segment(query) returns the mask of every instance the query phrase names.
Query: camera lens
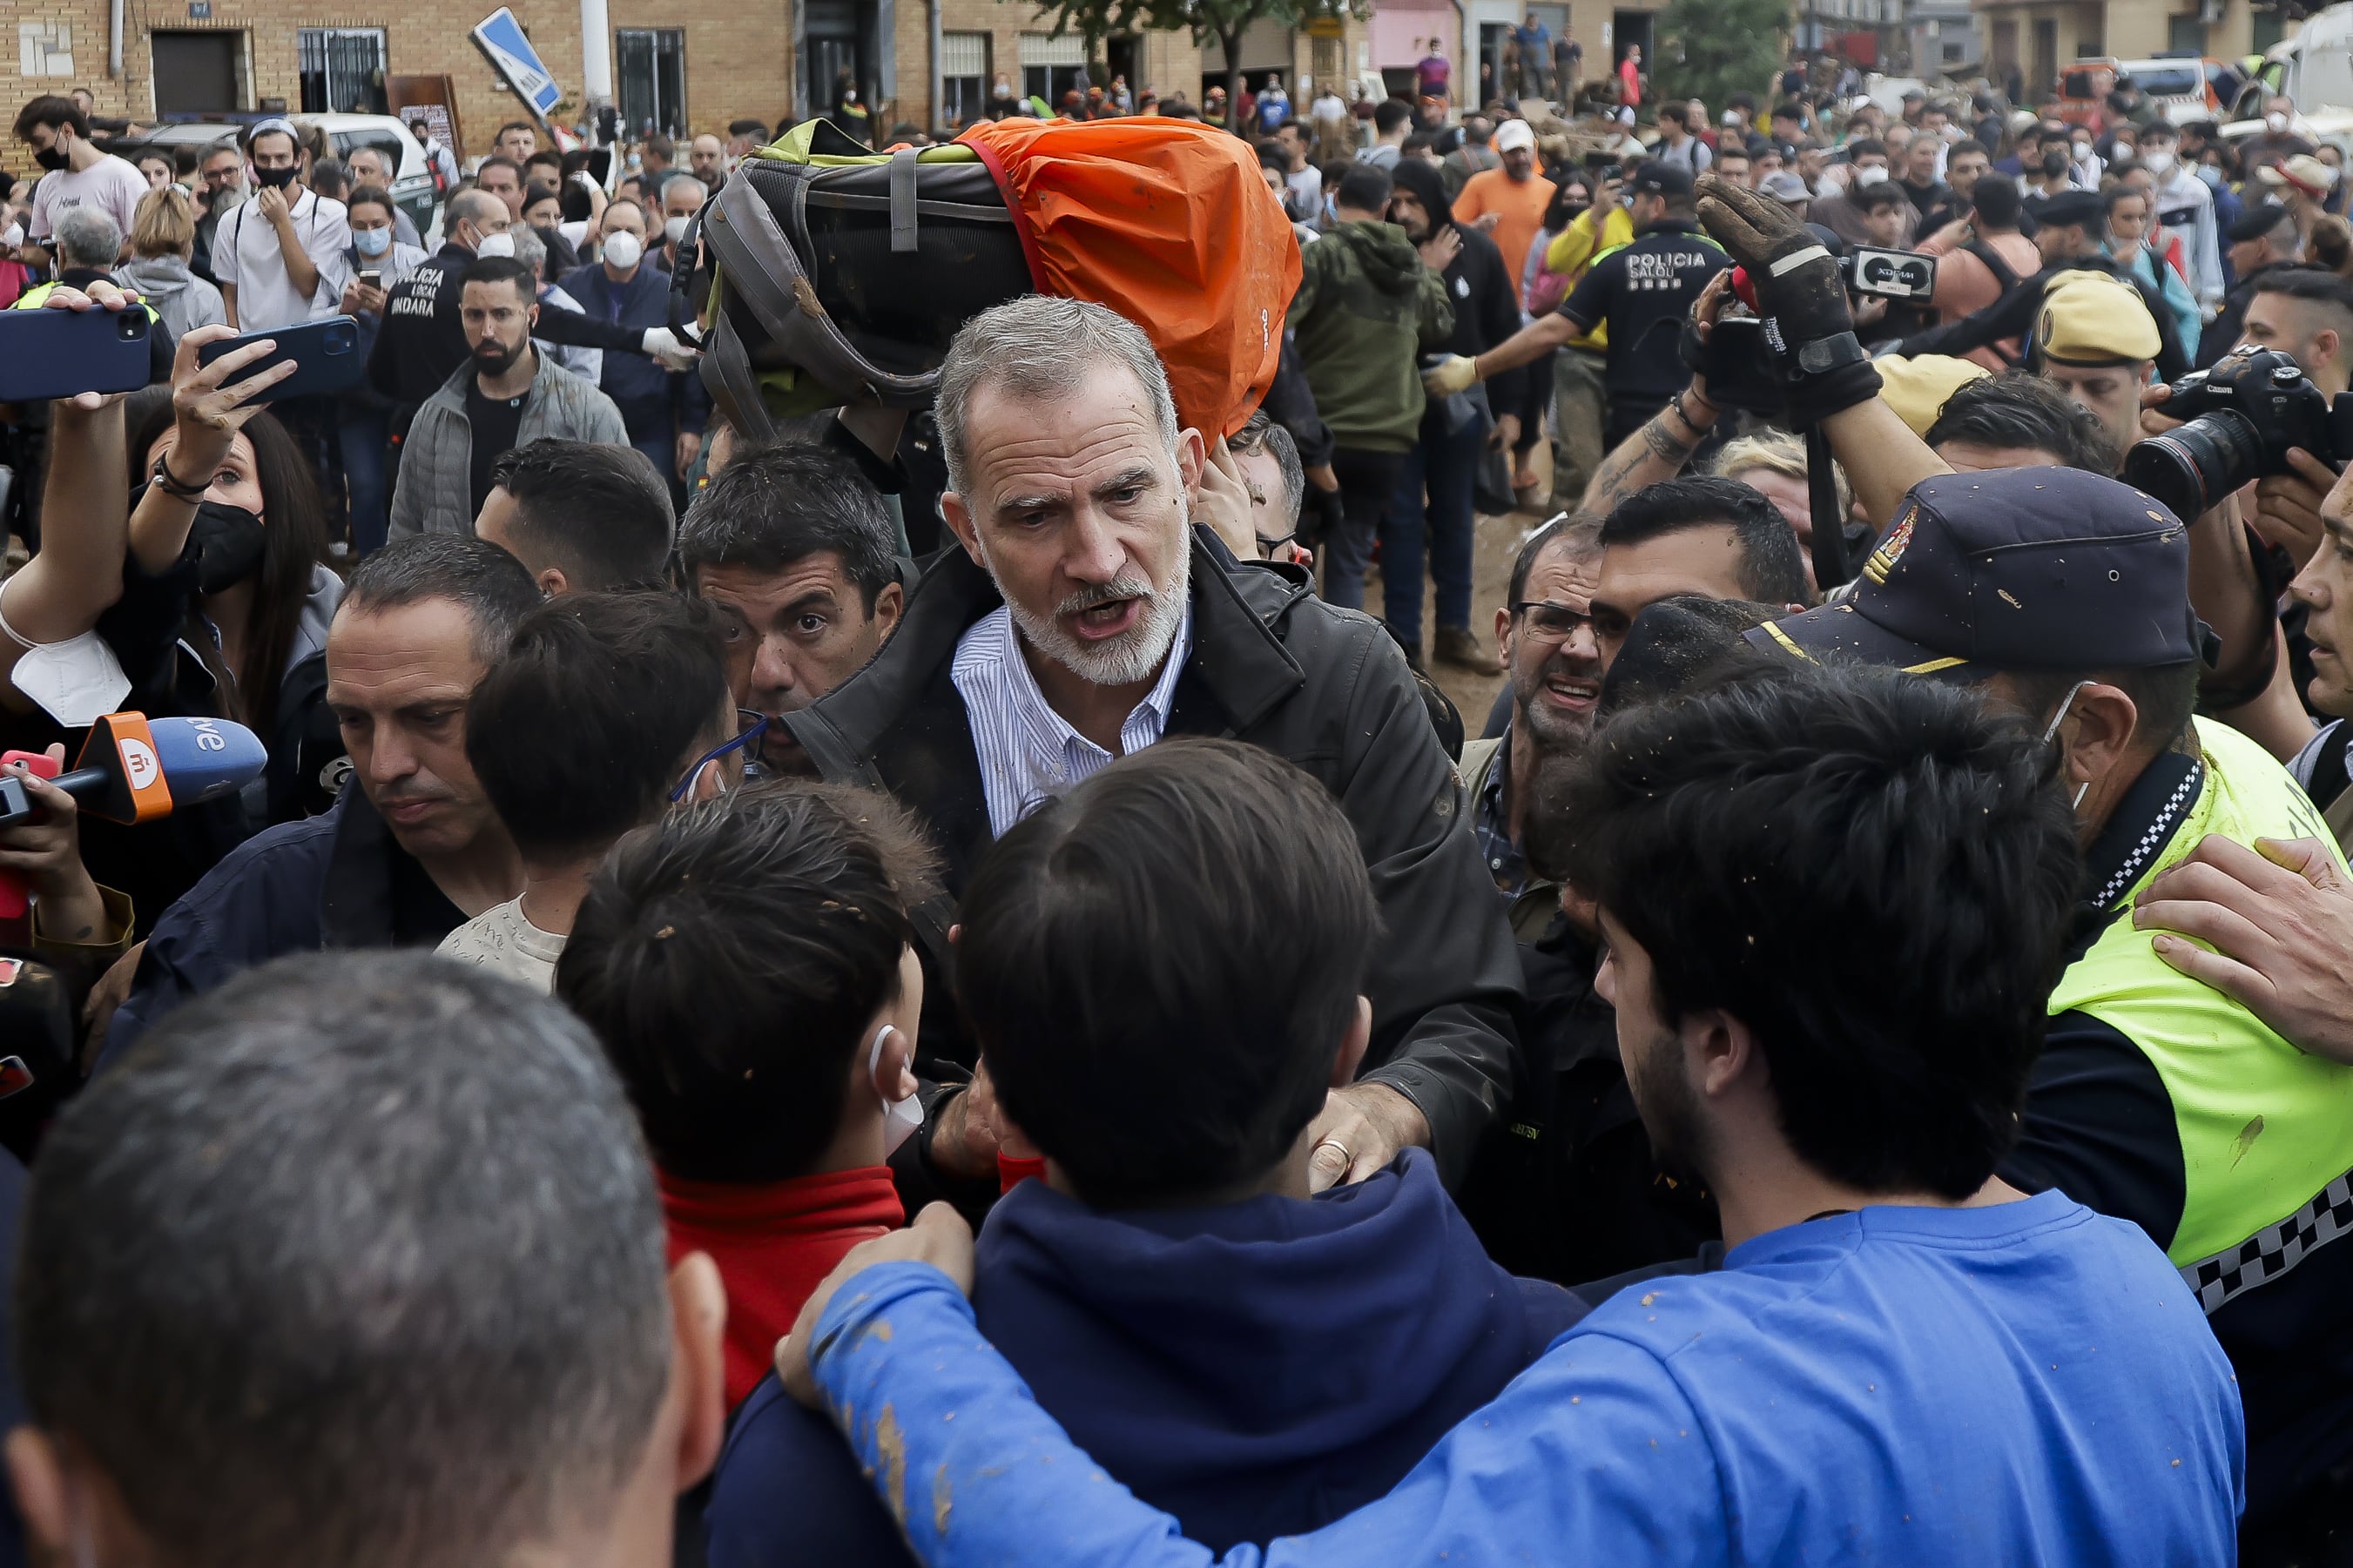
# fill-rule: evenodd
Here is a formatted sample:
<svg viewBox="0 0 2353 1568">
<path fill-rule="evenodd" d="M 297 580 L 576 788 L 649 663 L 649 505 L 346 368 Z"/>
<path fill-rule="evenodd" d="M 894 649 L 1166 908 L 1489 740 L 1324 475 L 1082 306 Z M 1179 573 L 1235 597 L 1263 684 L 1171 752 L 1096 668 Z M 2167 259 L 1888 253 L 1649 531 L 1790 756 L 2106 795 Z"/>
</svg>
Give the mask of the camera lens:
<svg viewBox="0 0 2353 1568">
<path fill-rule="evenodd" d="M 2126 455 L 2122 478 L 2156 498 L 2185 521 L 2192 521 L 2233 490 L 2266 472 L 2263 439 L 2252 421 L 2234 410 L 2225 409 L 2207 413 L 2166 433 L 2137 442 Z"/>
</svg>

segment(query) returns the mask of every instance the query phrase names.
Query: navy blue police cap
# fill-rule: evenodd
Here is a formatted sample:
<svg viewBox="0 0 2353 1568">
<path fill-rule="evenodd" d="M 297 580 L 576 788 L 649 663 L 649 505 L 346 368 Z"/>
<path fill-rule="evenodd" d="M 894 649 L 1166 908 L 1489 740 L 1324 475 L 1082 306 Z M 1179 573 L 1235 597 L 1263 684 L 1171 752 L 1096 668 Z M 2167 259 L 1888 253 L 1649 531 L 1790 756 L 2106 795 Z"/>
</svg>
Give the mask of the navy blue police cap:
<svg viewBox="0 0 2353 1568">
<path fill-rule="evenodd" d="M 2081 671 L 2155 668 L 2200 661 L 2209 635 L 2189 605 L 2189 531 L 2163 503 L 2117 480 L 2076 469 L 2040 467 L 1936 476 L 1912 488 L 1845 599 L 1749 631 L 1746 640 L 1760 648 L 1819 661 L 1837 657 L 1961 681 L 1978 681 L 2002 670 Z"/>
</svg>

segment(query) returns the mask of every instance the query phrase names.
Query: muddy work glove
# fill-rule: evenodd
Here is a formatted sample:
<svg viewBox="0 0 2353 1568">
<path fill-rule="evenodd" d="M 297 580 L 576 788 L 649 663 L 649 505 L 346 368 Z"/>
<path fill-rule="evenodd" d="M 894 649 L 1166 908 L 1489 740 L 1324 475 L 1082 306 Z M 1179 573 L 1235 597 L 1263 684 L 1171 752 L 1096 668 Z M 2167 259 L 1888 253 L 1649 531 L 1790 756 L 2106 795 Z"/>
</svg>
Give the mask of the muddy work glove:
<svg viewBox="0 0 2353 1568">
<path fill-rule="evenodd" d="M 1711 176 L 1702 182 L 1698 214 L 1704 229 L 1745 268 L 1769 344 L 1787 378 L 1788 411 L 1792 424 L 1801 429 L 1877 395 L 1883 383 L 1856 337 L 1838 262 L 1815 234 L 1773 199 Z"/>
</svg>

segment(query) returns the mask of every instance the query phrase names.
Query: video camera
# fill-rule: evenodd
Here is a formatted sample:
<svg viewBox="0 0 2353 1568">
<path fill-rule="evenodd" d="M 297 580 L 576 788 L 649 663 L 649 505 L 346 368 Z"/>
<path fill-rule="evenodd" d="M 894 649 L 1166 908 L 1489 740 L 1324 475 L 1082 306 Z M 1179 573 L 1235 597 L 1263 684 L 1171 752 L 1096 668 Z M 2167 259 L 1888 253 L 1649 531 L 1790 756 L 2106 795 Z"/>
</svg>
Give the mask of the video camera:
<svg viewBox="0 0 2353 1568">
<path fill-rule="evenodd" d="M 2334 466 L 2353 456 L 2353 393 L 2331 398 L 2320 391 L 2289 354 L 2276 350 L 2242 346 L 2205 371 L 2191 373 L 2174 382 L 2162 413 L 2186 420 L 2179 427 L 2137 441 L 2126 455 L 2121 477 L 2161 501 L 2184 521 L 2192 520 L 2253 479 L 2291 471 L 2287 452 L 2299 447 Z"/>
</svg>

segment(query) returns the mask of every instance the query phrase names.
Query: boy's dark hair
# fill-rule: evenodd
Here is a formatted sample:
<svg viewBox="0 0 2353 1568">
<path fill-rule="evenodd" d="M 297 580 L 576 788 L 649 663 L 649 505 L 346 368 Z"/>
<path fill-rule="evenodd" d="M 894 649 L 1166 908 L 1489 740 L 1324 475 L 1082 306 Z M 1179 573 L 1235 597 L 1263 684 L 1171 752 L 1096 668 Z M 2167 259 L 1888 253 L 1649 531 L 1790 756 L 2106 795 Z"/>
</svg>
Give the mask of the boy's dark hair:
<svg viewBox="0 0 2353 1568">
<path fill-rule="evenodd" d="M 1973 138 L 1965 138 L 1951 145 L 1947 154 L 1948 165 L 1951 158 L 1972 153 L 1991 157 L 1991 153 L 1985 143 Z"/>
<path fill-rule="evenodd" d="M 934 892 L 934 858 L 909 817 L 887 797 L 848 786 L 796 781 L 746 789 L 666 815 L 621 840 L 593 877 L 556 972 L 555 994 L 590 1026 L 622 1079 L 659 1165 L 687 1179 L 762 1184 L 807 1174 L 839 1132 L 849 1074 L 869 1043 L 867 1024 L 900 993 L 900 957 L 913 933 L 908 911 Z"/>
<path fill-rule="evenodd" d="M 1809 598 L 1802 555 L 1788 523 L 1759 491 L 1733 480 L 1709 476 L 1687 476 L 1651 485 L 1621 501 L 1602 522 L 1599 538 L 1602 547 L 1639 543 L 1693 529 L 1728 525 L 1735 531 L 1742 590 L 1747 599 L 1778 604 L 1805 603 Z"/>
<path fill-rule="evenodd" d="M 1553 779 L 1537 813 L 1554 830 L 1535 843 L 1542 870 L 1586 891 L 1649 955 L 1662 1024 L 1700 1009 L 1722 1009 L 1755 1031 L 1769 1072 L 1780 1127 L 1798 1156 L 1823 1175 L 1870 1193 L 1924 1189 L 1955 1200 L 1977 1191 L 2011 1145 L 2079 886 L 2075 822 L 2031 727 L 1989 712 L 1973 690 L 1875 668 L 1749 665 L 1695 695 L 1627 710 Z M 1826 968 L 1820 944 L 1828 931 L 1874 932 L 1871 963 Z"/>
<path fill-rule="evenodd" d="M 1018 823 L 982 856 L 960 905 L 956 986 L 1007 1112 L 1092 1204 L 1161 1204 L 1227 1190 L 1271 1170 L 1324 1104 L 1336 1049 L 1352 1023 L 1377 937 L 1378 918 L 1358 843 L 1337 803 L 1300 768 L 1259 748 L 1230 741 L 1168 740 L 1115 763 Z"/>
<path fill-rule="evenodd" d="M 1382 133 L 1392 132 L 1412 117 L 1412 107 L 1400 99 L 1391 98 L 1385 100 L 1376 106 L 1373 117 L 1375 127 Z"/>
<path fill-rule="evenodd" d="M 493 138 L 494 142 L 508 131 L 520 129 L 531 132 L 536 141 L 537 126 L 530 121 L 518 120 L 506 122 L 500 126 Z M 511 163 L 512 160 L 503 160 Z"/>
<path fill-rule="evenodd" d="M 1952 440 L 1997 448 L 2025 448 L 2048 453 L 2066 467 L 2113 477 L 2119 462 L 2110 437 L 2097 416 L 2077 405 L 2053 384 L 2021 371 L 1968 381 L 1950 395 L 1924 437 L 1932 448 Z"/>
<path fill-rule="evenodd" d="M 394 542 L 371 553 L 352 570 L 337 613 L 373 613 L 445 597 L 465 608 L 472 624 L 474 653 L 486 665 L 495 663 L 505 649 L 520 619 L 543 599 L 536 584 L 514 556 L 494 545 L 468 536 L 423 534 Z"/>
<path fill-rule="evenodd" d="M 691 584 L 708 567 L 734 564 L 773 574 L 822 552 L 839 554 L 845 574 L 857 585 L 870 616 L 883 587 L 897 580 L 896 532 L 874 487 L 845 455 L 808 442 L 784 442 L 747 451 L 741 450 L 691 505 L 679 528 L 678 549 Z"/>
<path fill-rule="evenodd" d="M 644 454 L 630 447 L 544 437 L 501 452 L 493 461 L 490 479 L 514 500 L 513 528 L 562 567 L 575 590 L 603 590 L 660 581 L 676 527 L 668 484 Z"/>
<path fill-rule="evenodd" d="M 485 794 L 520 850 L 529 860 L 554 861 L 596 852 L 659 812 L 693 756 L 733 733 L 727 671 L 709 606 L 681 595 L 655 591 L 570 594 L 548 601 L 522 618 L 508 647 L 476 689 L 466 713 L 465 751 Z"/>
<path fill-rule="evenodd" d="M 1895 205 L 1909 199 L 1894 179 L 1852 188 L 1847 197 L 1849 204 L 1860 211 Z"/>
<path fill-rule="evenodd" d="M 37 126 L 54 129 L 70 125 L 80 138 L 89 139 L 90 132 L 87 116 L 72 98 L 61 95 L 43 95 L 32 99 L 21 109 L 13 124 L 13 132 L 18 140 L 29 140 L 29 131 Z"/>
<path fill-rule="evenodd" d="M 1867 155 L 1890 156 L 1889 151 L 1884 142 L 1877 138 L 1866 137 L 1851 142 L 1847 148 L 1850 163 Z M 1849 195 L 1854 195 L 1853 189 L 1850 187 Z"/>
<path fill-rule="evenodd" d="M 757 119 L 745 118 L 730 121 L 727 128 L 730 137 L 751 136 L 765 143 L 769 137 L 766 123 Z"/>
<path fill-rule="evenodd" d="M 549 1532 L 602 1520 L 599 1503 L 638 1469 L 670 1381 L 672 1342 L 659 1197 L 621 1091 L 582 1026 L 560 1007 L 492 974 L 412 951 L 290 956 L 239 975 L 177 1010 L 63 1111 L 47 1134 L 25 1212 L 16 1303 L 17 1358 L 32 1420 L 83 1450 L 180 1568 L 299 1563 L 379 1568 L 507 1559 Z"/>
<path fill-rule="evenodd" d="M 1387 209 L 1393 184 L 1389 170 L 1360 163 L 1351 166 L 1341 179 L 1335 194 L 1335 205 L 1363 212 L 1382 213 Z"/>
</svg>

